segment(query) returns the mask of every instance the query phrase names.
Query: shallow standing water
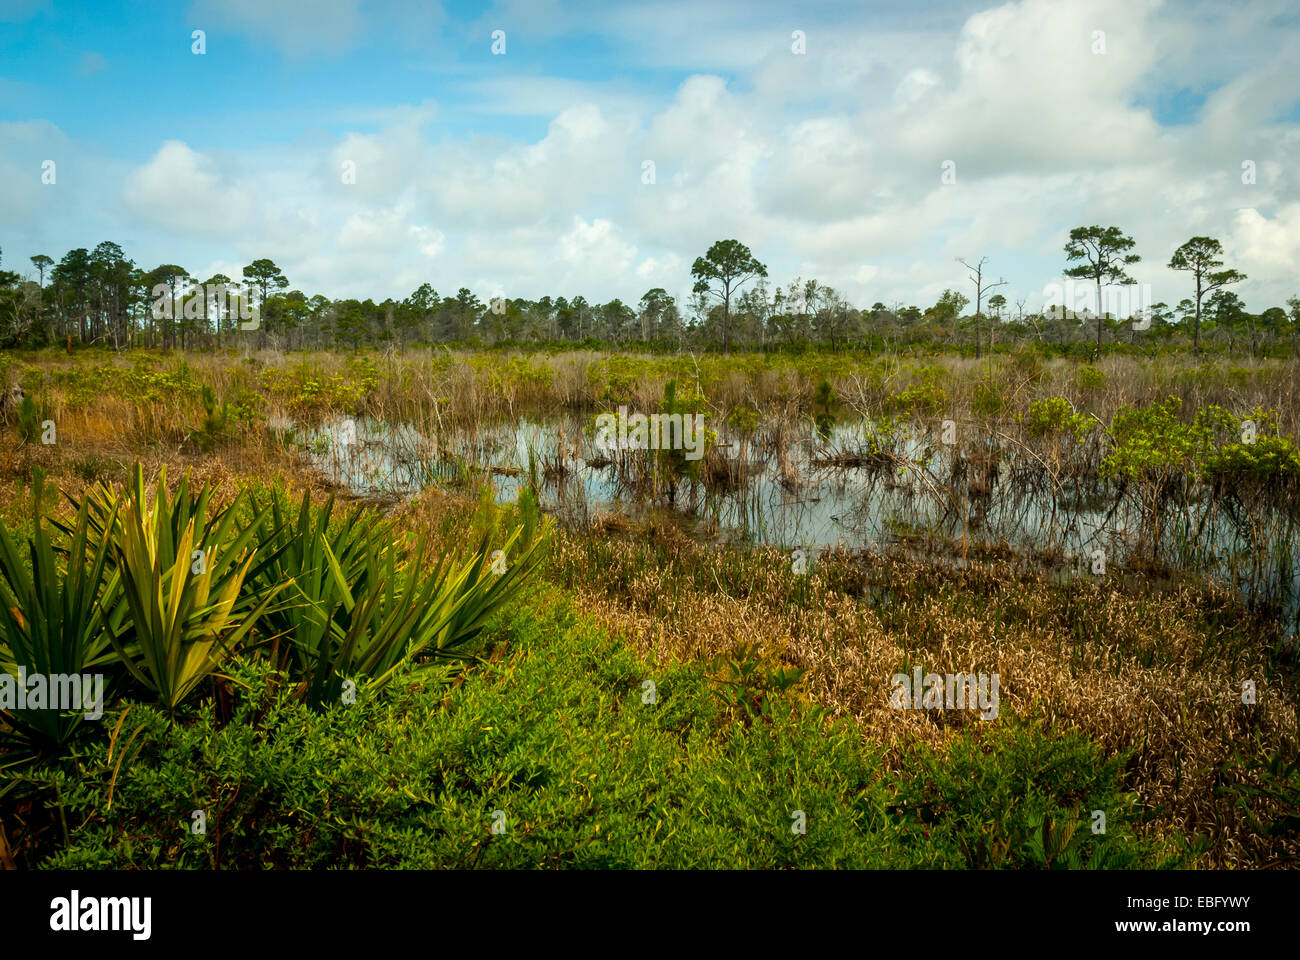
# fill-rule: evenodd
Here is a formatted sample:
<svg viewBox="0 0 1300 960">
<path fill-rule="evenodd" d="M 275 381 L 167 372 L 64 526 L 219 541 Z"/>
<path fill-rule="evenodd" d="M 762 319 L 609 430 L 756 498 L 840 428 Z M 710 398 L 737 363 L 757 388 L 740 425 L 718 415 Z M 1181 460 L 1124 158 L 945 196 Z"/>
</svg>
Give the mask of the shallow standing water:
<svg viewBox="0 0 1300 960">
<path fill-rule="evenodd" d="M 1137 503 L 1066 488 L 1033 475 L 1032 465 L 987 444 L 957 452 L 917 425 L 891 438 L 888 457 L 873 457 L 873 427 L 865 422 L 836 425 L 820 436 L 814 429 L 789 439 L 719 431 L 717 452 L 735 465 L 741 482 L 714 486 L 684 475 L 673 486 L 637 484 L 636 460 L 610 463 L 577 418 L 529 420 L 426 437 L 409 425 L 365 420 L 335 420 L 310 433 L 302 452 L 320 471 L 359 495 L 383 499 L 413 496 L 427 487 L 490 481 L 498 503 L 513 503 L 522 485 L 534 484 L 543 509 L 578 528 L 614 513 L 636 520 L 651 512 L 671 519 L 695 539 L 738 545 L 760 544 L 810 552 L 834 545 L 855 551 L 895 548 L 942 549 L 958 563 L 971 546 L 1063 560 L 1074 572 L 1092 572 L 1130 559 L 1143 520 Z M 1249 540 L 1260 531 L 1225 512 L 1192 503 L 1164 529 L 1160 559 L 1174 567 L 1199 569 L 1238 587 L 1246 595 L 1265 590 L 1281 601 L 1283 619 L 1293 627 L 1300 614 L 1300 537 L 1292 520 L 1278 515 L 1268 565 L 1261 566 Z M 967 469 L 955 485 L 954 458 L 960 456 Z M 971 475 L 969 464 L 986 465 Z"/>
</svg>

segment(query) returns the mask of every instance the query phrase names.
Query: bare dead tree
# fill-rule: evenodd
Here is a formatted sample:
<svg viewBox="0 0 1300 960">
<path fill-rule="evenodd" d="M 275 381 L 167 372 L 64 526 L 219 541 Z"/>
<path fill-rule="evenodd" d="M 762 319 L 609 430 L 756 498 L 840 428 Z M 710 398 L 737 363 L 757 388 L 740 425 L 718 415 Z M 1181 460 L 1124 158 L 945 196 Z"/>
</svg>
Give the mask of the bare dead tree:
<svg viewBox="0 0 1300 960">
<path fill-rule="evenodd" d="M 980 325 L 982 304 L 985 293 L 1007 283 L 1006 279 L 1000 279 L 996 282 L 986 284 L 983 280 L 983 268 L 987 261 L 988 257 L 981 257 L 975 265 L 971 265 L 966 259 L 958 257 L 957 261 L 967 268 L 972 282 L 976 289 L 975 336 L 976 360 L 981 358 Z"/>
</svg>

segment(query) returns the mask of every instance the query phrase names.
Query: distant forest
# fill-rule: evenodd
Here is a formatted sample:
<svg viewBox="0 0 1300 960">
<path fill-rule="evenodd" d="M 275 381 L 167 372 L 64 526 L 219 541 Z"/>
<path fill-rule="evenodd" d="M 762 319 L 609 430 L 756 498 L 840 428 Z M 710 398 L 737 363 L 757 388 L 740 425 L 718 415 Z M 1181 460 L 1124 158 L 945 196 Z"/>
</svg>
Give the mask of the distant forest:
<svg viewBox="0 0 1300 960">
<path fill-rule="evenodd" d="M 769 283 L 765 268 L 738 241 L 719 241 L 693 266 L 694 293 L 683 304 L 662 288 L 649 289 L 635 302 L 592 303 L 581 295 L 482 301 L 466 287 L 446 296 L 426 282 L 402 300 L 332 299 L 298 290 L 271 259 L 256 259 L 237 276 L 196 277 L 175 263 L 142 270 L 112 241 L 69 251 L 60 260 L 34 255 L 25 276 L 0 266 L 0 347 L 66 345 L 202 350 L 229 347 L 352 350 L 441 343 L 478 347 L 507 344 L 616 346 L 666 350 L 739 348 L 759 351 L 848 348 L 897 349 L 918 345 L 979 353 L 1000 346 L 1035 342 L 1072 352 L 1071 347 L 1099 349 L 1103 344 L 1191 344 L 1257 356 L 1297 354 L 1300 298 L 1252 312 L 1226 285 L 1244 277 L 1234 271 L 1205 272 L 1199 298 L 1149 304 L 1138 314 L 1139 323 L 1106 315 L 1098 322 L 1093 311 L 1025 311 L 1025 301 L 1009 302 L 988 279 L 983 261 L 954 268 L 958 288 L 966 286 L 965 270 L 969 268 L 972 297 L 949 288 L 930 306 L 878 303 L 856 307 L 833 288 L 814 279 L 795 278 L 780 287 Z M 1065 276 L 1092 277 L 1087 261 Z M 160 311 L 159 288 L 177 292 Z M 1193 275 L 1178 281 L 1194 294 Z"/>
</svg>

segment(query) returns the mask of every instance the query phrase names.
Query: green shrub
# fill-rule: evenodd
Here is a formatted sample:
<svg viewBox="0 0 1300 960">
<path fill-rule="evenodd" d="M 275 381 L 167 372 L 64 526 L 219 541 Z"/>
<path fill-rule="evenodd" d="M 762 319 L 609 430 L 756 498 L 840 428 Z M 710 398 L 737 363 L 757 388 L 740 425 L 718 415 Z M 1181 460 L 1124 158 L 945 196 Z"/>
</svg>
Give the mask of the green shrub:
<svg viewBox="0 0 1300 960">
<path fill-rule="evenodd" d="M 1023 421 L 1031 436 L 1049 436 L 1062 435 L 1071 436 L 1078 442 L 1082 443 L 1092 431 L 1098 421 L 1092 417 L 1076 413 L 1068 400 L 1062 397 L 1050 397 L 1031 402 L 1029 413 Z"/>
<path fill-rule="evenodd" d="M 1095 390 L 1101 388 L 1106 382 L 1106 375 L 1102 370 L 1092 364 L 1080 364 L 1075 373 L 1075 385 L 1082 390 Z"/>
<path fill-rule="evenodd" d="M 403 674 L 383 690 L 314 713 L 290 692 L 288 679 L 244 660 L 232 666 L 241 690 L 231 722 L 217 727 L 208 712 L 190 711 L 176 724 L 151 706 L 130 706 L 114 749 L 105 744 L 32 774 L 33 787 L 58 803 L 69 827 L 69 843 L 39 857 L 40 866 L 62 868 L 203 867 L 631 868 L 929 867 L 983 865 L 981 839 L 1008 830 L 1031 831 L 1039 814 L 1064 823 L 1076 810 L 1098 806 L 1110 811 L 1110 844 L 1144 866 L 1158 859 L 1126 830 L 1132 810 L 1118 788 L 1119 767 L 1081 737 L 1052 738 L 1030 725 L 984 736 L 963 735 L 942 755 L 914 747 L 906 773 L 888 774 L 879 753 L 848 725 L 829 725 L 817 710 L 759 709 L 748 723 L 721 723 L 725 709 L 702 665 L 650 665 L 563 603 L 552 601 L 495 621 L 489 637 L 510 642 L 512 652 L 474 666 L 449 690 L 450 673 Z M 1035 866 L 1032 854 L 1018 838 L 999 864 Z M 192 812 L 205 812 L 206 834 L 191 832 Z"/>
<path fill-rule="evenodd" d="M 916 775 L 905 782 L 899 794 L 899 809 L 906 818 L 961 849 L 971 867 L 1170 866 L 1152 847 L 1135 839 L 1135 798 L 1120 791 L 1125 756 L 1107 757 L 1100 747 L 1075 731 L 1053 736 L 1041 724 L 1021 721 L 1006 712 L 981 735 L 974 733 L 955 738 L 946 753 L 918 749 L 908 761 Z M 1093 811 L 1104 813 L 1105 834 L 1092 834 Z"/>
<path fill-rule="evenodd" d="M 935 416 L 948 405 L 948 396 L 942 387 L 932 378 L 922 384 L 901 392 L 891 393 L 886 399 L 884 404 L 885 412 L 895 414 L 925 415 Z"/>
<path fill-rule="evenodd" d="M 1300 447 L 1289 437 L 1261 436 L 1248 443 L 1243 442 L 1229 443 L 1205 455 L 1204 472 L 1206 476 L 1240 481 L 1247 480 L 1262 482 L 1283 478 L 1300 478 Z"/>
<path fill-rule="evenodd" d="M 758 426 L 759 416 L 757 412 L 742 406 L 738 406 L 731 411 L 726 420 L 727 425 L 740 433 L 748 435 L 754 433 Z"/>
<path fill-rule="evenodd" d="M 1183 474 L 1200 479 L 1216 478 L 1263 481 L 1300 476 L 1300 450 L 1291 438 L 1276 435 L 1277 412 L 1257 408 L 1247 417 L 1239 417 L 1213 404 L 1199 409 L 1190 424 L 1181 417 L 1182 400 L 1172 396 L 1163 403 L 1154 403 L 1146 407 L 1123 406 L 1116 414 L 1109 432 L 1114 441 L 1101 466 L 1105 476 L 1147 479 Z"/>
</svg>

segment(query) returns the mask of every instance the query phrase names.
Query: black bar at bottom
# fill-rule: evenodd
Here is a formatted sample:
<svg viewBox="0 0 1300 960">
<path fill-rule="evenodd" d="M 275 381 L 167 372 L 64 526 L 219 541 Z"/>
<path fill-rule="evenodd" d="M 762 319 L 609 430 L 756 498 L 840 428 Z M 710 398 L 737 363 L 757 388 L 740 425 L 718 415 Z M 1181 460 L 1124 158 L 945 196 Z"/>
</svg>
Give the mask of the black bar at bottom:
<svg viewBox="0 0 1300 960">
<path fill-rule="evenodd" d="M 5 946 L 78 940 L 83 945 L 116 943 L 128 950 L 148 944 L 176 944 L 340 949 L 416 939 L 436 948 L 441 930 L 470 934 L 496 950 L 513 941 L 528 949 L 566 944 L 605 948 L 621 943 L 668 946 L 672 932 L 690 930 L 691 941 L 765 945 L 791 935 L 809 942 L 842 936 L 846 922 L 857 928 L 859 942 L 967 945 L 1009 943 L 1026 936 L 1042 936 L 1041 944 L 1186 944 L 1194 940 L 1226 949 L 1262 934 L 1272 939 L 1293 931 L 1300 874 L 1280 871 L 1220 872 L 1013 873 L 1009 872 L 564 873 L 360 872 L 18 872 L 0 873 Z M 117 926 L 107 930 L 79 929 L 88 925 Z"/>
</svg>

